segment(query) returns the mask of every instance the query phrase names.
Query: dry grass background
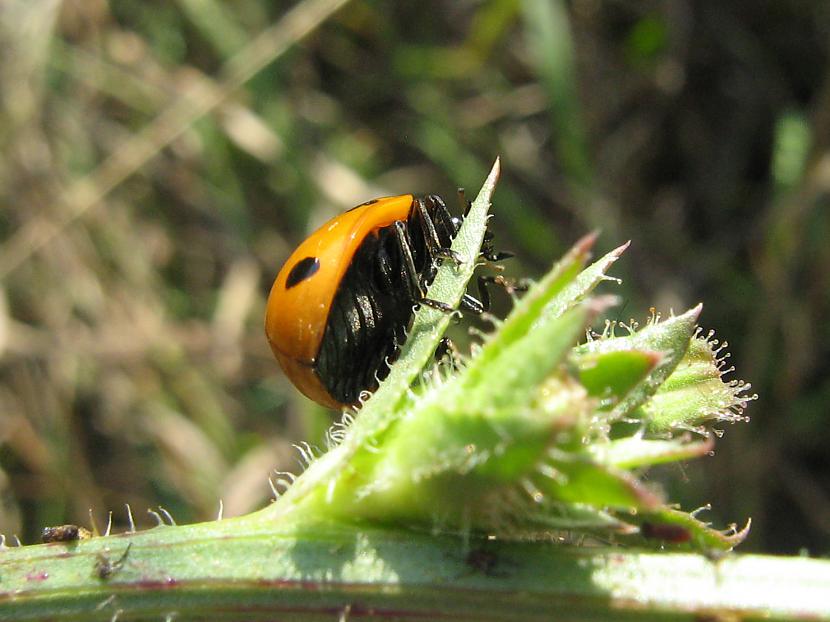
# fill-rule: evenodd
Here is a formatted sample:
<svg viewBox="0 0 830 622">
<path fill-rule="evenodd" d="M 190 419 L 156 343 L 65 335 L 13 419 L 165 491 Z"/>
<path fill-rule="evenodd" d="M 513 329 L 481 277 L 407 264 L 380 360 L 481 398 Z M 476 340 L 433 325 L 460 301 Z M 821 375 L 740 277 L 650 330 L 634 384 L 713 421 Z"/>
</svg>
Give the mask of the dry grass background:
<svg viewBox="0 0 830 622">
<path fill-rule="evenodd" d="M 830 308 L 830 65 L 830 8 L 821 0 L 699 2 L 502 0 L 383 3 L 358 0 L 304 0 L 294 3 L 253 0 L 5 0 L 0 5 L 0 529 L 32 543 L 43 525 L 87 521 L 90 507 L 101 524 L 110 508 L 123 526 L 128 502 L 141 526 L 155 523 L 143 510 L 163 506 L 180 522 L 210 519 L 223 499 L 226 516 L 243 513 L 267 503 L 269 469 L 299 469 L 291 441 L 319 439 L 328 417 L 299 396 L 280 374 L 261 333 L 265 295 L 284 257 L 307 232 L 334 213 L 374 196 L 407 192 L 452 194 L 457 185 L 477 186 L 496 154 L 503 156 L 505 175 L 496 196 L 494 228 L 502 246 L 517 252 L 513 273 L 537 276 L 585 229 L 602 228 L 602 249 L 632 238 L 635 243 L 619 272 L 625 279 L 620 320 L 706 302 L 703 322 L 729 341 L 740 376 L 752 381 L 762 398 L 751 407 L 752 424 L 729 430 L 715 457 L 699 467 L 665 473 L 673 495 L 691 506 L 711 500 L 720 522 L 754 516 L 749 549 L 830 552 L 830 328 L 826 319 Z"/>
</svg>

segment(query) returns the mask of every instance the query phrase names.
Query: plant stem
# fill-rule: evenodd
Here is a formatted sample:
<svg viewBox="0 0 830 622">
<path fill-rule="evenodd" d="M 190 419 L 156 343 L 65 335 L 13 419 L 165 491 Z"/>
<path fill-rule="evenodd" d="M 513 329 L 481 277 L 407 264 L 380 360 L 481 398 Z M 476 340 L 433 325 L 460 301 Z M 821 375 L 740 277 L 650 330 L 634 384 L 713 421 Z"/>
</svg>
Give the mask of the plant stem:
<svg viewBox="0 0 830 622">
<path fill-rule="evenodd" d="M 246 517 L 177 528 L 159 527 L 148 531 L 76 542 L 0 550 L 0 620 L 45 620 L 122 620 L 271 620 L 284 615 L 293 620 L 328 620 L 373 614 L 383 619 L 524 620 L 560 619 L 579 620 L 614 619 L 682 620 L 694 615 L 715 619 L 830 619 L 830 562 L 798 558 L 729 555 L 717 560 L 702 555 L 641 552 L 628 550 L 571 546 L 549 542 L 500 542 L 375 529 L 368 530 L 340 525 L 275 525 L 260 512 Z"/>
</svg>

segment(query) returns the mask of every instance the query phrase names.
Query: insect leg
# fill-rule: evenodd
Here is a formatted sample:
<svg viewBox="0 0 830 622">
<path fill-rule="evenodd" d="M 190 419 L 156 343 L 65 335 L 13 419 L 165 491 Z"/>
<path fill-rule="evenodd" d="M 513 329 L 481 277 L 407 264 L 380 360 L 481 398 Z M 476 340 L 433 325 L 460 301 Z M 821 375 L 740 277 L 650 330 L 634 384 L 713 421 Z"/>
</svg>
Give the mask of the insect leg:
<svg viewBox="0 0 830 622">
<path fill-rule="evenodd" d="M 491 303 L 490 293 L 487 286 L 495 281 L 500 277 L 488 276 L 480 276 L 476 278 L 480 299 L 480 301 L 471 295 L 465 293 L 462 298 L 460 306 L 463 310 L 475 315 L 480 315 L 489 311 Z"/>
<path fill-rule="evenodd" d="M 489 301 L 486 308 L 483 302 L 468 294 L 464 294 L 460 302 L 460 309 L 474 315 L 480 315 L 486 311 L 489 306 Z"/>
<path fill-rule="evenodd" d="M 403 260 L 402 269 L 403 275 L 411 297 L 416 303 L 423 304 L 447 313 L 451 313 L 455 310 L 445 303 L 438 301 L 426 298 L 420 281 L 420 277 L 415 265 L 411 249 L 411 245 L 404 221 L 396 221 L 394 224 L 395 235 L 400 253 Z"/>
<path fill-rule="evenodd" d="M 442 226 L 448 238 L 453 238 L 458 231 L 463 221 L 462 218 L 453 215 L 449 210 L 443 200 L 439 195 L 429 195 L 425 198 L 432 204 L 436 216 L 435 220 Z"/>
<path fill-rule="evenodd" d="M 453 250 L 443 245 L 440 239 L 433 220 L 425 206 L 424 201 L 420 199 L 416 201 L 416 207 L 421 217 L 426 235 L 425 236 L 426 245 L 431 255 L 445 259 L 450 259 L 457 264 L 463 263 L 462 258 Z M 440 213 L 443 219 L 442 223 L 445 229 L 450 228 L 455 229 L 455 224 L 449 212 L 441 199 L 434 195 L 427 197 Z M 452 230 L 450 237 L 456 233 Z M 450 225 L 445 224 L 449 221 Z"/>
<path fill-rule="evenodd" d="M 500 275 L 493 276 L 489 275 L 486 276 L 478 276 L 477 281 L 478 290 L 481 301 L 466 293 L 461 301 L 461 308 L 466 311 L 477 315 L 489 311 L 491 303 L 491 298 L 489 286 L 493 285 L 497 285 L 503 288 L 507 293 L 511 294 L 521 291 L 527 291 L 529 284 L 524 281 L 515 281 L 504 277 Z"/>
<path fill-rule="evenodd" d="M 462 359 L 459 351 L 457 347 L 451 339 L 444 337 L 441 340 L 434 354 L 435 361 L 442 362 L 445 358 L 449 360 L 450 365 L 453 370 L 456 370 L 460 368 Z"/>
</svg>

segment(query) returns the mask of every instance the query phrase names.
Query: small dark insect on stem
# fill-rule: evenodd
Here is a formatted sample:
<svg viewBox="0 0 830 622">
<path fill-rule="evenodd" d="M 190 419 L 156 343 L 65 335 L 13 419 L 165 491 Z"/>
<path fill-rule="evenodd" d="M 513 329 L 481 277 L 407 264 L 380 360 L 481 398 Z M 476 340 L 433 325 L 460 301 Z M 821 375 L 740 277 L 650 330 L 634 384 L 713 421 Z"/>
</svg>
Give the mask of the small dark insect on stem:
<svg viewBox="0 0 830 622">
<path fill-rule="evenodd" d="M 45 527 L 42 532 L 41 539 L 43 543 L 68 542 L 73 542 L 90 538 L 92 535 L 90 531 L 82 527 L 72 524 L 67 524 L 51 527 Z"/>
<path fill-rule="evenodd" d="M 464 561 L 472 571 L 477 572 L 489 577 L 498 576 L 496 572 L 496 568 L 499 563 L 498 555 L 494 552 L 479 548 L 470 551 Z"/>
<path fill-rule="evenodd" d="M 102 580 L 108 580 L 123 567 L 131 549 L 132 543 L 129 543 L 125 550 L 118 559 L 114 560 L 110 559 L 106 553 L 98 553 L 95 566 L 95 573 L 98 578 Z"/>
</svg>

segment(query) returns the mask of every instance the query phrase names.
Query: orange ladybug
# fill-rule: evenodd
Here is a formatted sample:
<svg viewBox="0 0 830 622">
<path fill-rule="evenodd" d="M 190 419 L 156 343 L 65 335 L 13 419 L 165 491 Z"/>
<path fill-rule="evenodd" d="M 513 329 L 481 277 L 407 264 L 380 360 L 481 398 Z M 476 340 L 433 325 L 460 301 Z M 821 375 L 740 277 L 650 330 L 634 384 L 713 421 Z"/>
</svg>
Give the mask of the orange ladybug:
<svg viewBox="0 0 830 622">
<path fill-rule="evenodd" d="M 462 220 L 451 215 L 441 197 L 432 194 L 420 199 L 408 194 L 376 199 L 361 204 L 330 220 L 309 236 L 290 256 L 276 277 L 268 299 L 264 330 L 272 350 L 286 375 L 303 394 L 324 406 L 335 408 L 356 404 L 364 391 L 373 391 L 389 372 L 388 363 L 395 359 L 406 335 L 416 304 L 426 304 L 448 312 L 453 310 L 442 303 L 425 298 L 425 290 L 435 277 L 439 261 L 444 258 L 456 259 L 450 247 Z M 480 313 L 487 307 L 488 297 L 479 279 L 484 304 L 466 293 L 461 304 L 467 310 Z M 505 258 L 508 254 L 491 252 L 488 236 L 482 256 L 495 261 Z"/>
</svg>

